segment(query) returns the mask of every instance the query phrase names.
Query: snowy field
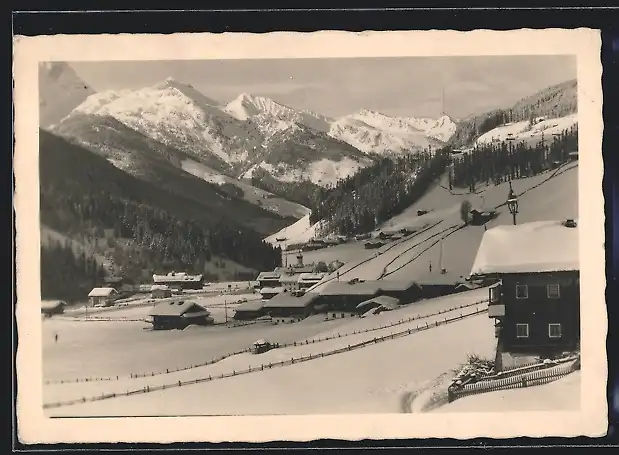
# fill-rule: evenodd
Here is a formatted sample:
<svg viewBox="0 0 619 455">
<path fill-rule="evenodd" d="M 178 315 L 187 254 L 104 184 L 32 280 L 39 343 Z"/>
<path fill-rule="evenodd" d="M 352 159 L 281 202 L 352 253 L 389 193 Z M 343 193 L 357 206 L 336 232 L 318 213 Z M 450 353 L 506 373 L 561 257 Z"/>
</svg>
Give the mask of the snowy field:
<svg viewBox="0 0 619 455">
<path fill-rule="evenodd" d="M 538 386 L 498 391 L 469 396 L 458 399 L 453 402 L 435 409 L 431 412 L 453 413 L 458 412 L 523 412 L 555 410 L 560 412 L 580 409 L 581 383 L 581 371 L 577 371 L 550 383 Z"/>
<path fill-rule="evenodd" d="M 460 321 L 348 352 L 306 362 L 219 380 L 139 395 L 51 409 L 47 413 L 52 416 L 171 415 L 292 414 L 400 412 L 402 399 L 405 394 L 425 388 L 442 374 L 448 374 L 466 360 L 467 354 L 475 353 L 487 357 L 493 356 L 495 345 L 492 321 L 484 313 Z M 233 358 L 240 368 L 244 360 L 250 361 L 259 357 L 261 361 L 273 361 L 293 352 L 283 350 L 309 348 L 310 346 L 278 349 L 258 356 L 247 354 Z M 428 352 L 437 353 L 429 357 Z"/>
</svg>

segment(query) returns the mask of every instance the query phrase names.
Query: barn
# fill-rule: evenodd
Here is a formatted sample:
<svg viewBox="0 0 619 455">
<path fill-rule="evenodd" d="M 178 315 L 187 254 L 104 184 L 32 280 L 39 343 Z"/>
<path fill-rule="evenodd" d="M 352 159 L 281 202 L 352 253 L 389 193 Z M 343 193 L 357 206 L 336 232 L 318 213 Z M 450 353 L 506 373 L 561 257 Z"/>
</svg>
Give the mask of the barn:
<svg viewBox="0 0 619 455">
<path fill-rule="evenodd" d="M 287 293 L 278 295 L 264 304 L 264 312 L 270 315 L 274 322 L 297 322 L 309 316 L 313 311 L 313 305 L 318 299 L 318 294 L 308 293 L 298 297 Z"/>
<path fill-rule="evenodd" d="M 155 299 L 168 298 L 172 297 L 172 290 L 166 285 L 153 285 L 151 288 L 151 298 Z"/>
<path fill-rule="evenodd" d="M 91 291 L 88 295 L 90 305 L 94 307 L 97 306 L 112 306 L 117 298 L 119 293 L 116 289 L 108 287 L 104 288 L 103 287 L 99 287 L 91 290 Z"/>
<path fill-rule="evenodd" d="M 182 301 L 163 302 L 156 304 L 148 314 L 152 319 L 153 329 L 157 330 L 174 329 L 183 329 L 188 326 L 193 324 L 198 325 L 206 325 L 213 322 L 209 312 L 204 308 L 194 302 L 180 300 Z"/>
<path fill-rule="evenodd" d="M 235 308 L 235 312 L 233 318 L 236 320 L 250 320 L 255 319 L 264 315 L 264 306 L 265 302 L 260 300 L 253 300 L 255 301 L 250 301 L 240 304 Z"/>
<path fill-rule="evenodd" d="M 358 313 L 357 306 L 361 303 L 374 297 L 378 296 L 381 290 L 382 281 L 360 281 L 352 280 L 350 281 L 333 281 L 327 284 L 320 292 L 320 297 L 316 304 L 316 311 L 327 313 L 328 316 L 333 318 L 349 316 Z"/>
</svg>

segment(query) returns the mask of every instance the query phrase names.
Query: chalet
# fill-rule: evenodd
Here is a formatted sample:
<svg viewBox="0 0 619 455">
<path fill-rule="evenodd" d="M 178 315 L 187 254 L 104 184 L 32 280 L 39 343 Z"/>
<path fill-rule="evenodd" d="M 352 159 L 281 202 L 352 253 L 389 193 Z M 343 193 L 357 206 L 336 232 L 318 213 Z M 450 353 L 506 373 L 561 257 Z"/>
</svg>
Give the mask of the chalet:
<svg viewBox="0 0 619 455">
<path fill-rule="evenodd" d="M 383 311 L 387 311 L 392 310 L 398 308 L 400 301 L 396 298 L 384 295 L 380 296 L 377 296 L 360 303 L 356 308 L 360 313 L 364 313 L 370 310 L 379 308 Z"/>
<path fill-rule="evenodd" d="M 577 220 L 534 222 L 511 226 L 499 226 L 485 232 L 472 268 L 472 275 L 497 274 L 501 279 L 500 283 L 490 288 L 489 317 L 495 318 L 499 352 L 521 355 L 545 356 L 576 349 L 580 340 L 579 236 Z"/>
<path fill-rule="evenodd" d="M 155 299 L 168 298 L 172 297 L 172 291 L 169 286 L 163 285 L 153 285 L 151 288 L 151 298 Z"/>
<path fill-rule="evenodd" d="M 280 287 L 280 282 L 281 272 L 262 272 L 258 275 L 257 280 L 260 288 L 271 287 Z"/>
<path fill-rule="evenodd" d="M 197 304 L 191 301 L 184 301 L 163 302 L 155 305 L 148 315 L 152 318 L 153 329 L 157 330 L 166 329 L 183 329 L 192 324 L 201 325 L 206 325 L 213 322 L 209 312 L 204 308 Z"/>
<path fill-rule="evenodd" d="M 265 287 L 260 290 L 260 293 L 263 300 L 268 300 L 272 298 L 281 293 L 288 292 L 282 287 Z"/>
<path fill-rule="evenodd" d="M 299 278 L 299 289 L 302 290 L 307 289 L 315 285 L 321 281 L 327 274 L 323 272 L 318 273 L 302 273 Z"/>
<path fill-rule="evenodd" d="M 318 299 L 318 294 L 312 293 L 308 293 L 298 297 L 286 293 L 278 295 L 265 303 L 263 309 L 275 322 L 297 322 L 305 318 L 311 314 L 313 310 L 313 305 Z"/>
<path fill-rule="evenodd" d="M 153 284 L 166 285 L 170 287 L 176 287 L 182 289 L 193 289 L 195 290 L 202 289 L 204 285 L 204 278 L 202 274 L 190 275 L 184 272 L 171 272 L 165 275 L 161 275 L 153 274 Z"/>
<path fill-rule="evenodd" d="M 91 290 L 91 291 L 88 295 L 90 305 L 94 307 L 97 306 L 112 306 L 117 298 L 119 293 L 116 289 L 112 288 L 107 288 L 99 287 Z"/>
<path fill-rule="evenodd" d="M 255 319 L 264 315 L 264 306 L 265 302 L 258 300 L 254 300 L 243 303 L 239 305 L 235 308 L 235 312 L 233 318 L 236 320 L 250 320 Z"/>
<path fill-rule="evenodd" d="M 41 313 L 46 316 L 50 317 L 57 314 L 62 314 L 66 305 L 66 302 L 59 300 L 43 300 L 41 306 Z"/>
</svg>

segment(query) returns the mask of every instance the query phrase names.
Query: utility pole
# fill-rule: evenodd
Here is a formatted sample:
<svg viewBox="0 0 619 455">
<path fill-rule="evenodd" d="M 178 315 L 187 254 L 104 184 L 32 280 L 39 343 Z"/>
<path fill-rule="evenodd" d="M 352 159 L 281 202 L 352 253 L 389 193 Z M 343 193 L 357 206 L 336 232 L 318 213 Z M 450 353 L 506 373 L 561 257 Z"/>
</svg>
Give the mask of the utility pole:
<svg viewBox="0 0 619 455">
<path fill-rule="evenodd" d="M 227 298 L 224 298 L 224 302 L 225 316 L 225 322 L 227 325 L 228 320 L 227 309 Z"/>
</svg>

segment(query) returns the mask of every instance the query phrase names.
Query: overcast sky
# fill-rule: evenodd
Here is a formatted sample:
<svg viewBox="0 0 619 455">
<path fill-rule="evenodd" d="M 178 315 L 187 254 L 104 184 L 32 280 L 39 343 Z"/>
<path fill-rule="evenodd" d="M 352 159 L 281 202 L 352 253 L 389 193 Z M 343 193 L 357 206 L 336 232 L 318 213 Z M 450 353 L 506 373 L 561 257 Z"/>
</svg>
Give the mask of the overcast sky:
<svg viewBox="0 0 619 455">
<path fill-rule="evenodd" d="M 269 97 L 280 103 L 299 109 L 308 109 L 333 117 L 349 114 L 364 108 L 395 116 L 421 116 L 436 117 L 441 114 L 442 92 L 444 86 L 446 102 L 445 112 L 456 119 L 498 107 L 507 107 L 520 99 L 548 86 L 576 78 L 576 59 L 571 56 L 510 56 L 506 57 L 416 57 L 394 58 L 301 59 L 101 62 L 71 62 L 71 65 L 81 78 L 96 90 L 148 87 L 169 77 L 192 85 L 206 95 L 221 102 L 228 102 L 243 92 Z"/>
</svg>

